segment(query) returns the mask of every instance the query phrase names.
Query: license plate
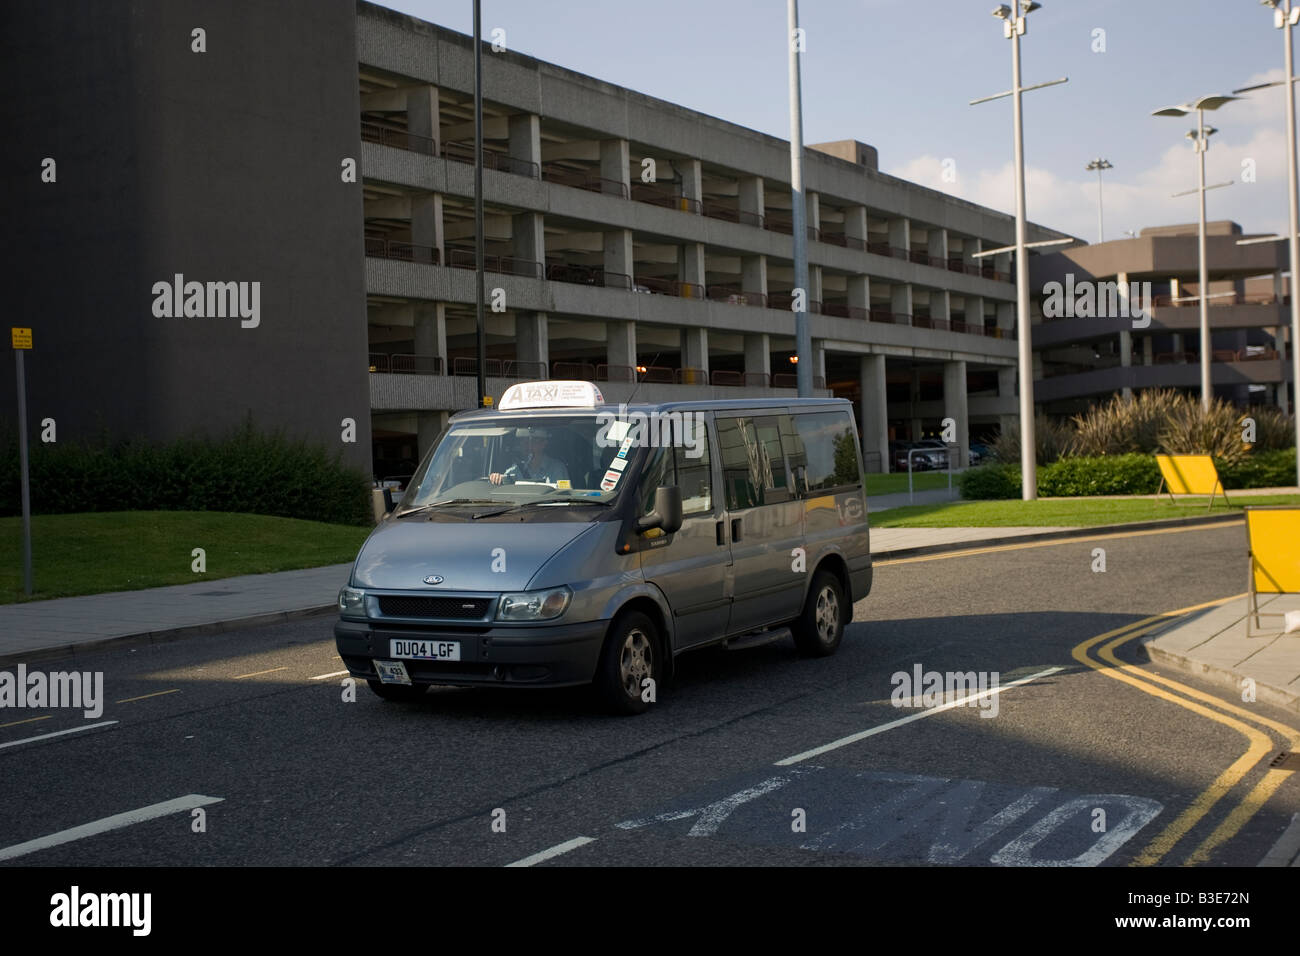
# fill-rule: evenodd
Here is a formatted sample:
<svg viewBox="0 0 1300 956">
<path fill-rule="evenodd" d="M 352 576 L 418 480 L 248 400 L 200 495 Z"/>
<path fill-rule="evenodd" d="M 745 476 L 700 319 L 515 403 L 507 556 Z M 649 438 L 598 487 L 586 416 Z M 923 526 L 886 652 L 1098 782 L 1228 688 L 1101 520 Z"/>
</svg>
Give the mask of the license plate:
<svg viewBox="0 0 1300 956">
<path fill-rule="evenodd" d="M 456 641 L 447 641 L 407 639 L 390 639 L 390 656 L 396 658 L 448 661 L 461 661 L 460 643 Z"/>
<path fill-rule="evenodd" d="M 391 661 L 375 660 L 375 667 L 381 682 L 385 684 L 395 684 L 411 686 L 412 682 L 405 668 L 404 664 L 400 661 Z"/>
</svg>

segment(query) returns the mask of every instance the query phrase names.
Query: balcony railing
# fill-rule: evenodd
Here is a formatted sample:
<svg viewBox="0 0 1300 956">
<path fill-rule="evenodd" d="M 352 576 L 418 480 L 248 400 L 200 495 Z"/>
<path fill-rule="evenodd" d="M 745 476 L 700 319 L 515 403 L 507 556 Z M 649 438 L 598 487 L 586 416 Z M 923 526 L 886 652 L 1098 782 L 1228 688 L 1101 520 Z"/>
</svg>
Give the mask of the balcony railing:
<svg viewBox="0 0 1300 956">
<path fill-rule="evenodd" d="M 542 278 L 544 274 L 542 264 L 536 261 L 496 255 L 484 255 L 484 271 L 535 278 Z M 472 269 L 476 267 L 474 250 L 456 247 L 447 249 L 448 265 L 454 268 Z"/>
<path fill-rule="evenodd" d="M 701 214 L 701 204 L 699 200 L 685 197 L 677 193 L 671 193 L 651 185 L 641 184 L 633 184 L 631 188 L 631 199 L 635 201 L 681 211 L 697 215 Z"/>
<path fill-rule="evenodd" d="M 625 199 L 629 198 L 628 187 L 624 182 L 603 178 L 595 173 L 586 173 L 543 163 L 541 170 L 541 178 L 545 181 L 556 184 L 604 194 L 617 196 Z"/>
<path fill-rule="evenodd" d="M 764 217 L 758 214 L 741 210 L 730 204 L 722 201 L 705 199 L 702 204 L 702 212 L 704 216 L 730 222 L 755 226 L 763 229 Z"/>
<path fill-rule="evenodd" d="M 708 299 L 736 305 L 767 307 L 767 295 L 760 293 L 742 290 L 731 286 L 711 285 L 706 288 L 706 295 Z"/>
<path fill-rule="evenodd" d="M 1227 295 L 1212 293 L 1207 299 L 1207 304 L 1212 307 L 1242 305 L 1290 305 L 1290 295 L 1279 297 L 1271 293 L 1234 293 Z M 1199 308 L 1199 296 L 1180 296 L 1176 302 L 1171 295 L 1153 295 L 1151 305 L 1157 307 L 1184 308 Z"/>
<path fill-rule="evenodd" d="M 769 293 L 767 297 L 769 308 L 790 310 L 794 302 L 794 295 L 786 293 Z M 823 306 L 820 300 L 805 299 L 806 312 L 814 314 L 821 314 Z"/>
<path fill-rule="evenodd" d="M 850 237 L 840 233 L 829 233 L 822 231 L 818 237 L 821 242 L 838 246 L 860 250 L 865 250 L 867 246 L 865 240 L 854 237 Z"/>
<path fill-rule="evenodd" d="M 517 158 L 505 153 L 491 150 L 485 147 L 483 153 L 483 168 L 524 176 L 535 179 L 539 178 L 539 165 L 531 161 Z M 474 164 L 474 146 L 462 143 L 446 142 L 442 144 L 442 157 L 447 160 L 470 165 Z"/>
<path fill-rule="evenodd" d="M 545 275 L 548 280 L 553 281 L 627 290 L 632 290 L 632 278 L 625 274 L 609 272 L 597 267 L 568 264 L 561 262 L 548 262 L 546 266 Z"/>
<path fill-rule="evenodd" d="M 836 303 L 824 303 L 821 308 L 823 315 L 867 321 L 870 317 L 870 311 L 865 308 Z"/>
<path fill-rule="evenodd" d="M 365 255 L 371 257 L 385 258 L 434 265 L 438 265 L 440 261 L 439 251 L 436 247 L 389 239 L 367 237 L 364 241 Z"/>
<path fill-rule="evenodd" d="M 408 151 L 420 152 L 431 156 L 435 155 L 435 142 L 433 138 L 411 133 L 406 130 L 369 121 L 362 121 L 360 125 L 361 140 Z"/>
<path fill-rule="evenodd" d="M 433 355 L 422 355 L 402 353 L 378 353 L 370 352 L 369 357 L 369 371 L 377 373 L 394 373 L 444 375 L 444 361 L 442 357 Z"/>
<path fill-rule="evenodd" d="M 797 373 L 775 373 L 771 375 L 771 387 L 776 388 L 797 388 Z M 824 376 L 814 376 L 813 381 L 813 387 L 817 389 L 824 389 L 826 386 Z"/>
</svg>

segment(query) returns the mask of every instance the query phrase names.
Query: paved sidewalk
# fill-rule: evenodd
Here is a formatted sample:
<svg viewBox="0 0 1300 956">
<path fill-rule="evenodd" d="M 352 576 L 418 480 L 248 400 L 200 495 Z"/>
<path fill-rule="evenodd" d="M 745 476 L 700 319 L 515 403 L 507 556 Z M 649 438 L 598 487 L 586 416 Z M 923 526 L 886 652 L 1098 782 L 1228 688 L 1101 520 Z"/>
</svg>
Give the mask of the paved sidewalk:
<svg viewBox="0 0 1300 956">
<path fill-rule="evenodd" d="M 1282 618 L 1260 617 L 1262 636 L 1247 637 L 1247 599 L 1243 597 L 1200 613 L 1146 639 L 1145 647 L 1152 660 L 1173 666 L 1240 693 L 1243 678 L 1255 680 L 1257 700 L 1300 712 L 1300 629 L 1287 634 L 1281 633 L 1286 623 Z M 1288 611 L 1300 612 L 1300 595 L 1260 595 L 1259 602 L 1261 612 L 1284 613 Z"/>
<path fill-rule="evenodd" d="M 351 567 L 349 563 L 309 569 L 225 578 L 175 586 L 0 605 L 0 665 L 36 657 L 59 656 L 128 638 L 146 640 L 270 623 L 334 606 L 339 588 L 346 582 Z"/>
<path fill-rule="evenodd" d="M 871 529 L 870 534 L 872 556 L 887 556 L 892 552 L 902 551 L 968 542 L 987 542 L 1033 535 L 1050 536 L 1064 532 L 1078 530 L 1072 527 L 1053 527 L 1030 526 L 1024 527 L 920 528 L 891 528 Z"/>
</svg>

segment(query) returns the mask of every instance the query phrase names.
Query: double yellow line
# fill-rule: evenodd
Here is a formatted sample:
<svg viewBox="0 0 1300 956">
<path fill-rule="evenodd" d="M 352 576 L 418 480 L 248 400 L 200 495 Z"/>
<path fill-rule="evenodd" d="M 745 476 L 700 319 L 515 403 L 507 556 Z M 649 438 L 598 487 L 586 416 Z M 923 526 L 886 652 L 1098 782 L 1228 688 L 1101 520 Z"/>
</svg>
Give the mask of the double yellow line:
<svg viewBox="0 0 1300 956">
<path fill-rule="evenodd" d="M 1180 616 L 1240 599 L 1243 595 L 1236 595 L 1150 617 L 1083 641 L 1072 650 L 1073 658 L 1109 677 L 1184 708 L 1240 733 L 1249 744 L 1245 752 L 1224 771 L 1136 857 L 1132 866 L 1157 865 L 1247 774 L 1258 767 L 1275 749 L 1272 739 L 1251 723 L 1273 730 L 1295 749 L 1300 742 L 1300 731 L 1181 683 L 1121 662 L 1114 654 L 1116 647 L 1145 635 Z M 1216 849 L 1236 835 L 1292 772 L 1268 768 L 1261 779 L 1217 827 L 1188 856 L 1183 865 L 1204 864 Z M 1202 706 L 1206 703 L 1224 713 Z M 1095 649 L 1096 660 L 1087 654 Z"/>
</svg>

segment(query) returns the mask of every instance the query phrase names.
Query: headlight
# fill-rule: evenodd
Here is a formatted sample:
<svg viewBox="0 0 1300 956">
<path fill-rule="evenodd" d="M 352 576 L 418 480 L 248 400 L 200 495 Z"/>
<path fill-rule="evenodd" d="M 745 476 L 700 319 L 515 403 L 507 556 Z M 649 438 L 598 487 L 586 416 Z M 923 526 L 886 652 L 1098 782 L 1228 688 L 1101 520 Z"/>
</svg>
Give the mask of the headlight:
<svg viewBox="0 0 1300 956">
<path fill-rule="evenodd" d="M 365 617 L 365 594 L 363 590 L 345 586 L 340 591 L 338 597 L 338 609 L 342 616 Z"/>
<path fill-rule="evenodd" d="M 542 591 L 509 593 L 501 595 L 496 616 L 498 620 L 517 621 L 532 621 L 553 619 L 563 614 L 567 608 L 571 597 L 571 591 L 566 586 Z"/>
</svg>

